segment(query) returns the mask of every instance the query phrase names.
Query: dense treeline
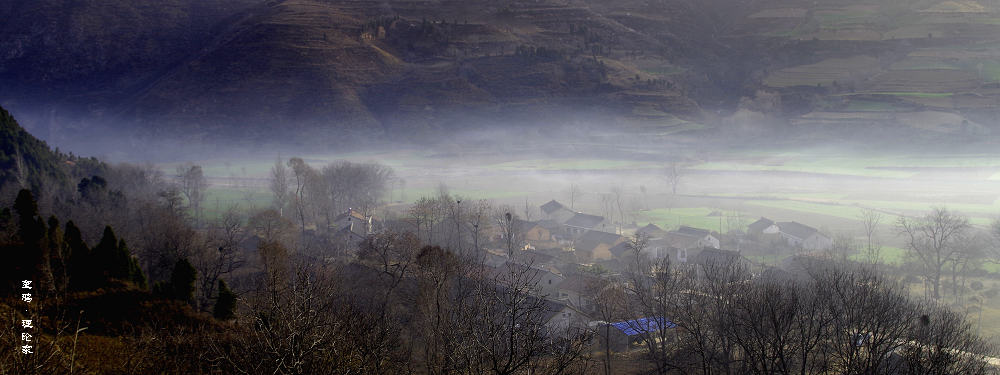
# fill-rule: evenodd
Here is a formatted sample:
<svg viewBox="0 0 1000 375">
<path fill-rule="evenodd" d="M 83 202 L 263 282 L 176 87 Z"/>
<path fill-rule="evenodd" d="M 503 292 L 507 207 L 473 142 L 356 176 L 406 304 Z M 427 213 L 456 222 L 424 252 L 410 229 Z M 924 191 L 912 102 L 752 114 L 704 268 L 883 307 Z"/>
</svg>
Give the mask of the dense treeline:
<svg viewBox="0 0 1000 375">
<path fill-rule="evenodd" d="M 799 258 L 795 272 L 771 269 L 755 276 L 746 263 L 721 259 L 694 267 L 672 265 L 669 261 L 651 262 L 638 257 L 631 268 L 631 276 L 625 280 L 600 285 L 599 308 L 609 319 L 632 319 L 645 316 L 667 317 L 677 325 L 674 329 L 648 332 L 655 340 L 645 340 L 647 358 L 654 364 L 656 373 L 820 374 L 825 373 L 870 374 L 988 374 L 997 371 L 988 361 L 996 348 L 976 336 L 973 328 L 959 315 L 942 306 L 913 301 L 898 283 L 867 266 L 805 257 Z M 643 239 L 637 238 L 631 244 L 634 250 L 644 249 Z"/>
<path fill-rule="evenodd" d="M 80 230 L 71 220 L 61 229 L 58 217 L 51 216 L 45 221 L 38 211 L 37 202 L 29 189 L 19 191 L 13 207 L 14 216 L 8 207 L 1 212 L 3 232 L 17 234 L 3 239 L 3 251 L 11 261 L 5 263 L 7 269 L 2 272 L 8 294 L 18 289 L 21 280 L 34 280 L 36 288 L 47 295 L 58 295 L 71 291 L 93 290 L 109 286 L 114 280 L 133 283 L 140 288 L 146 287 L 146 278 L 124 240 L 119 240 L 111 227 L 105 227 L 100 241 L 91 249 L 82 238 Z"/>
</svg>

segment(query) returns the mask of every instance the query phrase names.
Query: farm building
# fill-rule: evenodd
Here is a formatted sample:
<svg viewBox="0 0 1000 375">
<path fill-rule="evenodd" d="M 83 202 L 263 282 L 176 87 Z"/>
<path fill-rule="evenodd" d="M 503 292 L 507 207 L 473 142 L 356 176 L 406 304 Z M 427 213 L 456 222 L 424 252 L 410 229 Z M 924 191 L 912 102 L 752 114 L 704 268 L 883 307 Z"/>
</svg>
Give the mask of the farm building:
<svg viewBox="0 0 1000 375">
<path fill-rule="evenodd" d="M 613 351 L 621 352 L 629 350 L 632 345 L 639 344 L 646 340 L 658 340 L 666 336 L 664 332 L 659 332 L 662 330 L 676 328 L 676 324 L 662 317 L 646 317 L 637 319 L 611 323 L 605 323 L 601 322 L 596 324 L 597 332 L 600 337 L 600 343 L 602 349 L 606 346 Z"/>
<path fill-rule="evenodd" d="M 586 232 L 575 241 L 574 248 L 577 254 L 578 258 L 585 260 L 606 260 L 614 258 L 610 250 L 614 246 L 626 241 L 626 238 L 616 234 L 592 230 Z"/>
</svg>

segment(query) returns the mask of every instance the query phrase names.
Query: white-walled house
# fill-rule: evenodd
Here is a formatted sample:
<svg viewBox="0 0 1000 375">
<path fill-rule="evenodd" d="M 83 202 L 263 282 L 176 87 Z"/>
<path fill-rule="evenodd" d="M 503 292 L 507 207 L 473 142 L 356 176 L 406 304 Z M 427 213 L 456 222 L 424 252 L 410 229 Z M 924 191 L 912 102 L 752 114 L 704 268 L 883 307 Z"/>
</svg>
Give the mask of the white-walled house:
<svg viewBox="0 0 1000 375">
<path fill-rule="evenodd" d="M 792 221 L 793 222 L 782 222 L 776 223 L 781 237 L 785 239 L 790 246 L 803 248 L 809 250 L 823 250 L 830 249 L 833 245 L 832 239 L 822 234 L 816 229 L 806 225 Z"/>
<path fill-rule="evenodd" d="M 809 250 L 825 250 L 830 248 L 834 245 L 832 239 L 818 231 L 817 229 L 794 221 L 786 222 L 775 222 L 769 219 L 763 217 L 748 226 L 748 234 L 753 235 L 777 235 L 786 242 L 789 246 L 798 247 Z"/>
</svg>

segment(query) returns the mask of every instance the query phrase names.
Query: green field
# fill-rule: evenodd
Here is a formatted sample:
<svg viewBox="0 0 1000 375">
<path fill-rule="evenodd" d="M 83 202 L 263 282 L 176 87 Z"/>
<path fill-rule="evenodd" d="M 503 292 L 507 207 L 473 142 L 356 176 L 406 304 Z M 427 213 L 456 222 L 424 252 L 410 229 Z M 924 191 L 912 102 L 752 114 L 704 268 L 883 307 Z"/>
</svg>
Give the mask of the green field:
<svg viewBox="0 0 1000 375">
<path fill-rule="evenodd" d="M 729 155 L 733 159 L 740 159 L 748 161 L 724 162 L 709 162 L 693 166 L 694 169 L 717 169 L 712 166 L 721 165 L 726 166 L 741 165 L 750 170 L 769 170 L 766 168 L 779 168 L 777 170 L 802 171 L 821 173 L 842 174 L 862 176 L 873 176 L 872 171 L 880 171 L 874 168 L 908 167 L 932 167 L 937 168 L 960 167 L 1000 167 L 1000 156 L 989 154 L 946 155 L 929 153 L 911 154 L 889 154 L 848 152 L 849 156 L 843 151 L 828 152 L 816 151 L 808 154 L 802 151 L 790 151 L 784 152 L 776 151 L 774 152 L 749 152 Z M 913 176 L 908 172 L 900 174 L 884 176 L 889 177 L 905 178 Z M 766 166 L 754 160 L 766 160 Z M 831 170 L 839 173 L 825 172 Z"/>
<path fill-rule="evenodd" d="M 458 189 L 449 187 L 448 192 L 453 196 L 465 199 L 489 199 L 493 200 L 517 198 L 529 196 L 528 192 L 514 190 L 500 189 L 483 190 L 469 189 Z M 407 203 L 412 203 L 423 197 L 434 197 L 438 195 L 438 189 L 429 187 L 421 187 L 419 188 L 407 188 L 405 191 L 404 201 Z M 393 194 L 398 196 L 399 192 Z"/>
<path fill-rule="evenodd" d="M 881 112 L 892 111 L 900 109 L 892 103 L 882 101 L 868 100 L 851 100 L 843 110 L 853 112 Z"/>
<path fill-rule="evenodd" d="M 983 80 L 989 82 L 993 82 L 1000 81 L 1000 62 L 993 60 L 989 60 L 987 61 L 982 61 L 982 76 Z"/>
<path fill-rule="evenodd" d="M 630 169 L 653 168 L 663 168 L 662 164 L 658 163 L 619 160 L 597 159 L 530 159 L 528 160 L 521 160 L 499 163 L 486 166 L 486 168 L 505 170 L 610 170 L 626 168 Z"/>
<path fill-rule="evenodd" d="M 953 93 L 937 93 L 915 92 L 873 92 L 869 94 L 878 95 L 884 95 L 899 96 L 908 97 L 931 98 L 937 98 L 950 97 L 954 95 Z"/>
<path fill-rule="evenodd" d="M 749 205 L 773 208 L 807 213 L 824 215 L 851 220 L 857 220 L 860 211 L 860 207 L 851 205 L 825 204 L 786 200 L 750 200 L 746 202 Z M 886 220 L 895 220 L 894 216 Z"/>
<path fill-rule="evenodd" d="M 857 220 L 860 209 L 865 208 L 873 208 L 908 215 L 919 215 L 939 206 L 943 206 L 967 216 L 971 224 L 979 226 L 989 225 L 1000 212 L 1000 207 L 989 205 L 983 205 L 951 203 L 947 204 L 927 202 L 899 201 L 849 200 L 842 200 L 823 203 L 817 203 L 794 200 L 777 199 L 773 200 L 755 200 L 751 199 L 744 202 L 750 205 L 796 211 L 806 214 L 817 214 L 852 220 Z M 898 219 L 898 215 L 884 214 L 883 222 L 891 223 Z"/>
<path fill-rule="evenodd" d="M 268 207 L 271 203 L 271 197 L 270 193 L 263 189 L 256 189 L 251 191 L 247 191 L 242 189 L 229 187 L 211 186 L 206 190 L 206 198 L 202 205 L 204 219 L 209 220 L 213 220 L 217 218 L 230 207 L 237 206 L 243 209 L 253 207 L 257 208 Z"/>
<path fill-rule="evenodd" d="M 880 262 L 897 266 L 903 264 L 906 260 L 907 255 L 906 250 L 901 248 L 888 246 L 883 246 L 879 253 L 879 258 Z M 850 256 L 851 259 L 857 261 L 866 261 L 866 254 L 858 253 Z"/>
<path fill-rule="evenodd" d="M 708 162 L 695 165 L 691 169 L 729 171 L 771 171 L 794 172 L 873 177 L 902 178 L 912 177 L 916 173 L 907 171 L 877 169 L 869 168 L 855 160 L 848 158 L 833 158 L 824 160 L 804 160 L 772 161 L 773 164 L 761 164 L 740 161 L 724 162 Z"/>
<path fill-rule="evenodd" d="M 659 208 L 646 211 L 642 211 L 638 214 L 647 222 L 655 224 L 665 230 L 670 230 L 675 229 L 681 225 L 705 229 L 716 232 L 720 231 L 720 224 L 723 231 L 729 231 L 728 224 L 726 217 L 721 217 L 721 225 L 719 216 L 708 216 L 714 212 L 722 213 L 723 215 L 730 216 L 734 214 L 732 211 L 726 211 L 721 209 L 704 207 L 681 207 L 677 208 Z M 744 213 L 742 217 L 747 217 Z"/>
</svg>

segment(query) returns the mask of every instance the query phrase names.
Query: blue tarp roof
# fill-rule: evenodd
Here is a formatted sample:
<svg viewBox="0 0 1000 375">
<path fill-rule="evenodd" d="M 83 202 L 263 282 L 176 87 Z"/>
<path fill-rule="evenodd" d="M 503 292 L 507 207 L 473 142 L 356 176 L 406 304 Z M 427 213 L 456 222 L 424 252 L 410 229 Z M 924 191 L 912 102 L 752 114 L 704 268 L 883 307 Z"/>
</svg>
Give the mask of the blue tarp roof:
<svg viewBox="0 0 1000 375">
<path fill-rule="evenodd" d="M 614 323 L 611 324 L 628 336 L 657 331 L 662 327 L 667 328 L 672 328 L 676 327 L 676 324 L 662 317 L 653 317 L 649 318 L 644 318 Z"/>
</svg>

